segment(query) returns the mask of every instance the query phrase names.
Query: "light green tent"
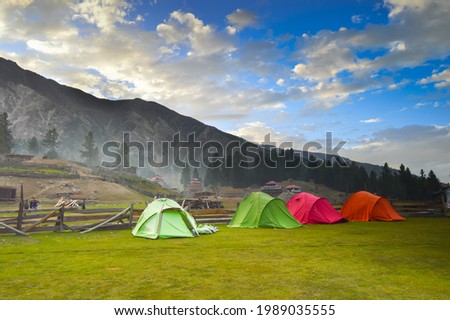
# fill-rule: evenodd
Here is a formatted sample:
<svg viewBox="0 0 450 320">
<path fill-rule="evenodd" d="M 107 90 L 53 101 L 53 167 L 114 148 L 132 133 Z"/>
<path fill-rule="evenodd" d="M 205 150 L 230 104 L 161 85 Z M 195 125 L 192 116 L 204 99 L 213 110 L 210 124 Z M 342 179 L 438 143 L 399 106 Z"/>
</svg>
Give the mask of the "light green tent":
<svg viewBox="0 0 450 320">
<path fill-rule="evenodd" d="M 228 226 L 229 227 L 258 228 L 256 227 L 285 228 L 290 228 L 301 227 L 301 225 L 291 214 L 286 207 L 285 203 L 281 199 L 274 198 L 267 194 L 262 192 L 254 192 L 245 198 L 239 205 L 237 210 Z"/>
<path fill-rule="evenodd" d="M 137 237 L 142 237 L 151 239 L 164 238 L 189 237 L 198 236 L 196 220 L 176 202 L 170 199 L 160 198 L 149 204 L 140 217 L 135 227 L 132 231 L 132 234 Z"/>
</svg>

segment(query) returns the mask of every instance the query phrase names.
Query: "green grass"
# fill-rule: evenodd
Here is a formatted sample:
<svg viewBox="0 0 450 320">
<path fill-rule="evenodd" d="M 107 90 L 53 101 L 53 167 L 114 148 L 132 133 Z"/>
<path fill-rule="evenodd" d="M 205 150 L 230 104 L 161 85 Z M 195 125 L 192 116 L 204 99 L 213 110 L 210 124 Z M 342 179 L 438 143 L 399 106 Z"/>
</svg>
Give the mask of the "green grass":
<svg viewBox="0 0 450 320">
<path fill-rule="evenodd" d="M 2 175 L 23 176 L 30 176 L 35 177 L 37 176 L 45 178 L 46 177 L 63 178 L 74 177 L 78 177 L 78 174 L 74 174 L 73 172 L 66 170 L 62 169 L 50 168 L 42 168 L 31 166 L 0 166 L 0 172 Z"/>
<path fill-rule="evenodd" d="M 29 237 L 0 236 L 0 299 L 450 299 L 450 244 L 449 240 L 450 218 L 412 218 L 400 223 L 350 223 L 338 225 L 315 225 L 291 230 L 267 229 L 232 229 L 221 225 L 218 234 L 182 239 L 149 240 L 132 237 L 129 231 L 99 231 L 83 235 L 75 233 L 52 233 L 34 234 Z"/>
</svg>

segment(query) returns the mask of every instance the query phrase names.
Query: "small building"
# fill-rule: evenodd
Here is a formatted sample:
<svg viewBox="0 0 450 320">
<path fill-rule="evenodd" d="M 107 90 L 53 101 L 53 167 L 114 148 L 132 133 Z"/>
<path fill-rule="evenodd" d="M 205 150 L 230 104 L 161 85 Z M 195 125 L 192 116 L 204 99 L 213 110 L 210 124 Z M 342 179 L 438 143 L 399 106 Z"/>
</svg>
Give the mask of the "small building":
<svg viewBox="0 0 450 320">
<path fill-rule="evenodd" d="M 283 188 L 286 190 L 286 191 L 294 194 L 299 193 L 302 191 L 300 187 L 295 185 L 289 185 Z"/>
<path fill-rule="evenodd" d="M 270 181 L 268 182 L 260 188 L 262 192 L 273 191 L 277 191 L 281 192 L 283 189 L 283 187 L 277 182 L 274 181 Z"/>
<path fill-rule="evenodd" d="M 283 187 L 277 182 L 273 181 L 269 181 L 264 185 L 260 187 L 260 191 L 268 194 L 274 197 L 278 196 L 283 190 Z"/>
<path fill-rule="evenodd" d="M 0 187 L 0 201 L 15 201 L 16 199 L 16 192 L 17 192 L 16 188 L 8 187 Z"/>
</svg>

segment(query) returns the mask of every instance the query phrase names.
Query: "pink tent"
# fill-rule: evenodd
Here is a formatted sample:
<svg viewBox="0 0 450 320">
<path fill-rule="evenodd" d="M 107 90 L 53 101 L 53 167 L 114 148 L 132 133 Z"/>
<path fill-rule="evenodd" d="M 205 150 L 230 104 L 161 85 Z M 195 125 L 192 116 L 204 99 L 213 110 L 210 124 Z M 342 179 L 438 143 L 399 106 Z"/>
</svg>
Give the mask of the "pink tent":
<svg viewBox="0 0 450 320">
<path fill-rule="evenodd" d="M 346 221 L 342 217 L 325 198 L 321 198 L 306 192 L 302 192 L 296 194 L 290 198 L 286 205 L 291 214 L 302 224 L 331 224 Z"/>
</svg>

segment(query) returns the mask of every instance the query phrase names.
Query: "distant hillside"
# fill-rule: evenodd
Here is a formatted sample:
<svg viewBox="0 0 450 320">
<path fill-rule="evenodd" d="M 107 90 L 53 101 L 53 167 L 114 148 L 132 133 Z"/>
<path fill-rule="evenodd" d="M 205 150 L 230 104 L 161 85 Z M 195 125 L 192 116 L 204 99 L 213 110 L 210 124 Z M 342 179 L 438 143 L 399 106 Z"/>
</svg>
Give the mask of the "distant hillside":
<svg viewBox="0 0 450 320">
<path fill-rule="evenodd" d="M 24 197 L 29 199 L 33 196 L 38 198 L 42 202 L 47 205 L 56 203 L 58 199 L 58 194 L 72 194 L 75 198 L 88 200 L 89 203 L 110 204 L 122 204 L 134 202 L 139 203 L 153 199 L 153 195 L 160 194 L 173 195 L 173 191 L 167 190 L 162 188 L 158 185 L 132 175 L 126 175 L 116 174 L 113 179 L 101 175 L 97 175 L 91 169 L 69 161 L 57 160 L 36 159 L 20 164 L 12 164 L 8 166 L 2 165 L 0 172 L 0 185 L 19 188 L 22 183 L 24 187 Z M 41 176 L 40 172 L 54 174 L 47 176 Z M 8 171 L 7 175 L 3 174 L 6 169 Z"/>
</svg>

